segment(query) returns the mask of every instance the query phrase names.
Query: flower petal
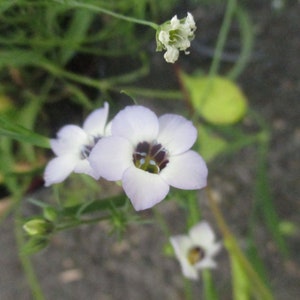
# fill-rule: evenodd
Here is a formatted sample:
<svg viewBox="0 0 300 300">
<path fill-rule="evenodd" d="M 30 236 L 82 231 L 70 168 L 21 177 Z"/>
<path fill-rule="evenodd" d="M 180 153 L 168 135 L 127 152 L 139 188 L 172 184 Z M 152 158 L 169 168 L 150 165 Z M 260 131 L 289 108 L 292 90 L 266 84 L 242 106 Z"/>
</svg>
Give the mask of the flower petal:
<svg viewBox="0 0 300 300">
<path fill-rule="evenodd" d="M 210 257 L 206 257 L 208 258 L 205 258 L 195 265 L 195 268 L 199 270 L 202 269 L 212 268 L 216 268 L 217 267 L 217 263 Z"/>
<path fill-rule="evenodd" d="M 162 144 L 172 155 L 180 154 L 190 149 L 195 142 L 197 137 L 197 130 L 193 125 L 191 121 L 189 121 L 183 117 L 178 115 L 168 114 L 159 117 L 159 129 L 158 142 Z"/>
<path fill-rule="evenodd" d="M 133 151 L 133 147 L 128 140 L 122 137 L 114 136 L 106 137 L 99 140 L 92 150 L 88 158 L 91 166 L 99 176 L 103 177 L 108 180 L 114 181 L 121 180 L 122 176 L 124 172 L 129 166 L 133 164 L 132 157 Z"/>
<path fill-rule="evenodd" d="M 193 151 L 188 151 L 184 153 L 176 156 L 172 156 L 169 158 L 169 162 L 163 170 L 161 171 L 160 176 L 169 184 L 174 187 L 187 190 L 200 189 L 206 186 L 207 182 L 207 176 L 208 172 L 207 167 L 204 161 L 201 156 L 197 153 Z"/>
<path fill-rule="evenodd" d="M 79 173 L 86 174 L 92 177 L 97 180 L 100 178 L 99 174 L 92 168 L 88 160 L 87 159 L 83 159 L 79 161 L 78 162 L 75 167 L 74 170 L 75 173 Z"/>
<path fill-rule="evenodd" d="M 87 132 L 88 134 L 98 136 L 96 135 L 100 135 L 103 136 L 104 134 L 105 126 L 107 121 L 109 109 L 109 106 L 107 102 L 104 102 L 104 107 L 96 110 L 89 114 L 85 121 L 83 125 L 83 130 Z"/>
<path fill-rule="evenodd" d="M 205 221 L 201 221 L 203 222 L 200 222 L 191 228 L 189 232 L 189 235 L 195 244 L 197 244 L 201 246 L 203 246 L 214 243 L 215 239 L 215 235 L 212 229 L 209 224 Z"/>
<path fill-rule="evenodd" d="M 166 50 L 167 50 L 164 55 L 164 57 L 166 61 L 166 62 L 170 63 L 174 63 L 178 60 L 179 54 L 179 50 L 176 48 L 178 47 L 166 45 Z"/>
<path fill-rule="evenodd" d="M 61 155 L 70 154 L 79 154 L 82 146 L 83 145 L 88 143 L 88 137 L 86 133 L 79 126 L 73 125 L 66 125 L 59 130 L 57 134 L 57 139 L 51 139 L 50 141 L 51 147 L 53 151 L 57 156 Z"/>
<path fill-rule="evenodd" d="M 184 235 L 176 235 L 178 236 L 173 236 L 169 239 L 173 247 L 176 256 L 180 263 L 182 270 L 183 273 L 185 277 L 195 280 L 198 279 L 198 274 L 196 268 L 192 265 L 189 262 L 187 257 L 189 249 L 193 247 L 192 241 L 191 240 L 188 236 Z"/>
<path fill-rule="evenodd" d="M 116 115 L 112 122 L 112 135 L 118 135 L 126 138 L 134 144 L 138 142 L 146 141 L 151 142 L 157 138 L 159 128 L 157 116 L 150 110 L 142 106 L 128 106 Z"/>
<path fill-rule="evenodd" d="M 70 174 L 74 169 L 75 166 L 78 161 L 77 157 L 72 155 L 63 155 L 65 156 L 60 156 L 53 159 L 46 166 L 44 174 L 45 186 L 49 186 L 56 183 L 59 183 L 65 180 Z"/>
<path fill-rule="evenodd" d="M 143 210 L 151 207 L 163 200 L 169 192 L 169 185 L 162 180 L 159 175 L 150 173 L 137 168 L 135 166 L 131 166 L 125 171 L 122 179 L 123 187 L 124 191 L 131 201 L 136 211 Z"/>
</svg>

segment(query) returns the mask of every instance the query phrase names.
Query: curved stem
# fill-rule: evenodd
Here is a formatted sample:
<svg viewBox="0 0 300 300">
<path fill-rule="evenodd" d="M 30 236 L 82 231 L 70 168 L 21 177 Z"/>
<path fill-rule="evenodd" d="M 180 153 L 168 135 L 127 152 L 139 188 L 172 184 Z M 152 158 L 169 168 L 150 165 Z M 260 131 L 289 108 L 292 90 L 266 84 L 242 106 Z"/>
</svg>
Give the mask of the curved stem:
<svg viewBox="0 0 300 300">
<path fill-rule="evenodd" d="M 227 77 L 233 80 L 237 78 L 242 72 L 245 68 L 249 61 L 250 60 L 253 47 L 254 40 L 254 36 L 253 27 L 250 20 L 249 16 L 245 10 L 238 6 L 236 9 L 236 16 L 238 20 L 240 29 L 241 41 L 241 50 L 240 55 L 237 61 L 234 65 L 233 67 L 227 75 Z"/>
<path fill-rule="evenodd" d="M 157 30 L 159 26 L 155 23 L 148 21 L 139 19 L 132 17 L 125 16 L 121 14 L 116 13 L 107 9 L 103 8 L 90 4 L 83 3 L 76 1 L 64 1 L 52 0 L 63 4 L 67 4 L 73 7 L 80 8 L 88 9 L 95 12 L 100 12 L 110 16 L 130 22 L 139 24 L 151 27 L 156 30 Z"/>
<path fill-rule="evenodd" d="M 228 0 L 228 2 L 223 22 L 219 33 L 218 38 L 212 63 L 209 72 L 209 76 L 212 77 L 216 75 L 218 71 L 223 50 L 230 27 L 232 18 L 236 7 L 237 0 Z"/>
</svg>

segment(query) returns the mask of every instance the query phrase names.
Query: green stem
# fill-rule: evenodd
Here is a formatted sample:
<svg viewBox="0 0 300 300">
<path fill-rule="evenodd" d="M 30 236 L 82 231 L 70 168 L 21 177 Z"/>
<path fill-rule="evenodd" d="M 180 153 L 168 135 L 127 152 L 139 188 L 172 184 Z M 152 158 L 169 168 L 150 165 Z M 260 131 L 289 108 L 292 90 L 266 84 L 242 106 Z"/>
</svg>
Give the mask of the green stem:
<svg viewBox="0 0 300 300">
<path fill-rule="evenodd" d="M 187 224 L 189 230 L 193 225 L 194 225 L 200 221 L 201 215 L 198 203 L 198 199 L 196 194 L 192 194 L 194 195 L 189 195 L 187 200 L 188 210 L 188 215 Z"/>
<path fill-rule="evenodd" d="M 213 77 L 217 74 L 223 50 L 231 24 L 231 21 L 236 7 L 237 1 L 238 0 L 228 0 L 228 1 L 222 25 L 219 33 L 218 38 L 212 63 L 209 72 L 209 77 Z"/>
<path fill-rule="evenodd" d="M 45 299 L 39 283 L 33 267 L 31 262 L 29 256 L 28 256 L 24 254 L 20 254 L 20 249 L 22 249 L 25 243 L 22 228 L 19 221 L 21 217 L 20 214 L 20 206 L 17 207 L 15 214 L 15 232 L 16 240 L 19 251 L 19 258 L 21 263 L 24 270 L 25 275 L 31 290 L 32 295 L 34 300 L 43 300 Z"/>
<path fill-rule="evenodd" d="M 221 211 L 216 201 L 212 192 L 207 185 L 206 191 L 210 206 L 212 212 L 216 220 L 218 226 L 223 236 L 225 245 L 230 255 L 235 255 L 248 277 L 251 281 L 253 286 L 253 291 L 261 296 L 260 300 L 261 299 L 268 300 L 274 299 L 271 293 L 261 280 L 257 273 L 256 273 L 243 253 L 239 247 L 235 239 L 226 223 Z"/>
<path fill-rule="evenodd" d="M 235 80 L 242 72 L 245 68 L 251 57 L 254 41 L 254 36 L 253 27 L 250 20 L 249 16 L 245 10 L 238 6 L 236 9 L 236 16 L 239 22 L 241 38 L 241 47 L 242 47 L 239 58 L 230 71 L 227 75 L 227 77 L 233 80 Z"/>
<path fill-rule="evenodd" d="M 85 225 L 92 224 L 107 220 L 111 219 L 111 216 L 102 216 L 104 217 L 100 217 L 86 220 L 77 220 L 73 222 L 66 224 L 61 225 L 56 227 L 55 230 L 56 232 L 65 230 L 74 228 L 80 225 Z"/>
<path fill-rule="evenodd" d="M 72 1 L 64 0 L 66 1 L 60 0 L 54 0 L 52 1 L 58 2 L 72 6 L 74 9 L 74 7 L 78 8 L 82 8 L 90 10 L 94 12 L 100 12 L 113 17 L 116 18 L 130 22 L 139 24 L 151 27 L 155 30 L 159 29 L 159 25 L 149 21 L 138 19 L 133 17 L 125 16 L 121 14 L 116 13 L 107 9 L 103 8 L 90 4 L 83 3 L 76 1 Z"/>
</svg>

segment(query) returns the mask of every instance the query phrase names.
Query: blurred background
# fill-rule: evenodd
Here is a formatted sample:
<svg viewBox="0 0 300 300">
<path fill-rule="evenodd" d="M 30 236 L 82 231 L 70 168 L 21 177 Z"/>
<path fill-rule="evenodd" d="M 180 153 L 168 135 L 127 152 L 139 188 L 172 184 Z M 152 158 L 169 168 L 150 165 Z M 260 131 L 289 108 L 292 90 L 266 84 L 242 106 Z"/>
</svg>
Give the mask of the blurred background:
<svg viewBox="0 0 300 300">
<path fill-rule="evenodd" d="M 34 135 L 30 144 L 13 135 L 14 124 L 18 124 L 41 135 L 53 138 L 59 128 L 66 124 L 81 124 L 90 111 L 101 106 L 104 101 L 110 102 L 111 117 L 120 109 L 136 101 L 149 107 L 159 114 L 170 112 L 187 115 L 189 110 L 180 72 L 202 76 L 210 70 L 228 1 L 209 0 L 144 0 L 88 1 L 88 3 L 128 16 L 161 24 L 176 14 L 182 19 L 189 10 L 193 15 L 197 25 L 196 37 L 192 44 L 189 55 L 181 55 L 176 65 L 165 63 L 162 53 L 156 52 L 155 32 L 152 28 L 118 19 L 96 11 L 76 6 L 77 1 L 2 0 L 0 6 L 0 218 L 0 296 L 0 300 L 31 299 L 131 299 L 189 299 L 185 293 L 187 284 L 198 300 L 203 291 L 202 282 L 188 283 L 183 279 L 179 264 L 168 252 L 168 240 L 158 222 L 131 222 L 132 212 L 121 228 L 121 235 L 117 235 L 113 222 L 82 226 L 54 235 L 45 249 L 27 258 L 19 254 L 25 242 L 22 230 L 23 219 L 40 213 L 40 209 L 30 199 L 52 204 L 56 195 L 54 190 L 43 187 L 43 170 L 47 161 L 54 156 L 50 150 L 40 147 Z M 238 12 L 234 14 L 217 72 L 230 80 L 243 91 L 249 109 L 236 124 L 215 124 L 207 121 L 199 110 L 199 137 L 199 150 L 209 165 L 209 182 L 229 226 L 254 267 L 273 292 L 275 299 L 295 300 L 300 294 L 299 174 L 299 160 L 300 132 L 299 122 L 300 70 L 300 1 L 249 1 L 237 1 Z M 105 197 L 119 194 L 122 189 L 106 182 L 100 182 L 101 187 L 73 174 L 59 190 L 69 204 L 81 203 L 91 197 Z M 172 234 L 183 233 L 187 219 L 182 203 L 184 199 L 173 201 L 169 199 L 156 206 L 160 215 L 168 225 Z M 230 263 L 225 249 L 217 256 L 218 268 L 211 272 L 221 299 L 232 299 Z M 197 195 L 202 217 L 209 220 L 221 239 L 204 192 L 200 191 Z M 134 214 L 142 219 L 149 220 L 157 216 L 157 212 L 148 210 Z"/>
</svg>

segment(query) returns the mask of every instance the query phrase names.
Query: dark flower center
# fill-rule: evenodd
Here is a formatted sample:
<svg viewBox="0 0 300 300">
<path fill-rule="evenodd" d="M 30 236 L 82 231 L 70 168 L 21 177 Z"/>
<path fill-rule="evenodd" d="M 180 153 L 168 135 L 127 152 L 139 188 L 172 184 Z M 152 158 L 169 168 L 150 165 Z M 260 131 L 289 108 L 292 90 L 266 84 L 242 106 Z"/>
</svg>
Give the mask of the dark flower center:
<svg viewBox="0 0 300 300">
<path fill-rule="evenodd" d="M 85 159 L 89 157 L 91 151 L 96 144 L 101 138 L 101 136 L 93 136 L 90 143 L 86 145 L 83 145 L 83 146 L 81 150 L 80 155 L 81 159 Z"/>
<path fill-rule="evenodd" d="M 167 151 L 162 145 L 154 142 L 150 143 L 145 141 L 138 144 L 133 154 L 133 161 L 136 167 L 150 173 L 157 174 L 163 169 L 165 168 L 169 161 Z"/>
<path fill-rule="evenodd" d="M 204 249 L 198 246 L 194 246 L 196 247 L 192 247 L 188 252 L 188 261 L 189 261 L 191 265 L 193 265 L 197 263 L 203 259 L 205 255 L 205 253 Z"/>
</svg>

